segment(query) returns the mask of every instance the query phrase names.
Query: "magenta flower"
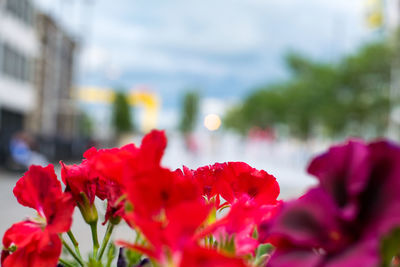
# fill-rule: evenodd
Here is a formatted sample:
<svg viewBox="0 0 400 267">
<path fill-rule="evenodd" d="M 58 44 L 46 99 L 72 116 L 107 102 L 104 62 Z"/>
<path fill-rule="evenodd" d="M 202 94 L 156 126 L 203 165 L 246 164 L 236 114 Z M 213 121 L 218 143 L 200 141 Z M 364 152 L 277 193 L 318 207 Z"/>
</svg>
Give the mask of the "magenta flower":
<svg viewBox="0 0 400 267">
<path fill-rule="evenodd" d="M 260 230 L 261 239 L 269 239 L 278 247 L 270 259 L 268 266 L 295 266 L 321 267 L 334 266 L 344 267 L 351 266 L 377 266 L 382 263 L 380 252 L 382 239 L 400 225 L 400 147 L 386 141 L 365 144 L 359 141 L 350 141 L 344 145 L 332 147 L 329 151 L 314 159 L 308 168 L 308 172 L 318 178 L 319 184 L 316 188 L 312 189 L 299 199 L 285 204 L 277 216 L 270 225 L 263 225 Z"/>
</svg>

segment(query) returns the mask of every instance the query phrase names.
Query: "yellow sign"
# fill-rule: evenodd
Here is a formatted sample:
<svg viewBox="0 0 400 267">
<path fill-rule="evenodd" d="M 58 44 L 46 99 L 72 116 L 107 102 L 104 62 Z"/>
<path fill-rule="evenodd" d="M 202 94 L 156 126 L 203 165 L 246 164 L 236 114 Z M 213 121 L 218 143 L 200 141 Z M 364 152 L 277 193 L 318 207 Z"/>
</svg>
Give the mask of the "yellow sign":
<svg viewBox="0 0 400 267">
<path fill-rule="evenodd" d="M 383 0 L 367 0 L 367 23 L 370 28 L 378 28 L 382 26 L 383 26 L 384 20 L 384 15 Z"/>
<path fill-rule="evenodd" d="M 132 91 L 129 95 L 129 103 L 133 106 L 137 106 L 142 105 L 145 110 L 144 115 L 142 119 L 142 123 L 141 128 L 143 132 L 148 132 L 156 127 L 158 118 L 159 104 L 159 100 L 157 95 L 148 92 Z"/>
<path fill-rule="evenodd" d="M 160 103 L 158 96 L 155 94 L 150 92 L 137 90 L 133 90 L 128 94 L 128 98 L 129 104 L 133 107 L 138 106 L 142 106 L 144 109 L 144 114 L 142 119 L 141 117 L 141 129 L 144 133 L 148 132 L 153 129 L 157 126 L 158 115 Z M 115 91 L 111 89 L 105 88 L 87 87 L 78 89 L 78 100 L 89 103 L 110 104 L 114 101 L 115 97 Z"/>
</svg>

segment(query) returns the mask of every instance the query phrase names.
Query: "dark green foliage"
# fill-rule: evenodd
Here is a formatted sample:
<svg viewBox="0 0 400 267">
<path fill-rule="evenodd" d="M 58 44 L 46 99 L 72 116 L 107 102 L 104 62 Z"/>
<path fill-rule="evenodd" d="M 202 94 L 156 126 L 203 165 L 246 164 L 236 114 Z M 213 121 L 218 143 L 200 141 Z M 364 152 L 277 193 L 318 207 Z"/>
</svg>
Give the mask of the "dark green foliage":
<svg viewBox="0 0 400 267">
<path fill-rule="evenodd" d="M 224 119 L 224 126 L 245 134 L 254 126 L 263 128 L 287 125 L 291 134 L 300 138 L 306 139 L 316 134 L 322 134 L 334 137 L 340 137 L 344 135 L 354 135 L 368 137 L 381 135 L 387 128 L 389 113 L 389 96 L 391 64 L 393 53 L 385 43 L 374 43 L 361 48 L 356 54 L 346 57 L 336 64 L 314 62 L 304 57 L 294 54 L 289 54 L 286 58 L 287 64 L 292 74 L 292 78 L 288 81 L 260 88 L 247 97 L 241 105 L 235 107 L 227 113 Z"/>
<path fill-rule="evenodd" d="M 199 96 L 197 92 L 195 91 L 189 91 L 187 92 L 186 92 L 183 98 L 181 114 L 181 119 L 179 127 L 179 130 L 183 133 L 189 133 L 193 131 L 197 121 L 199 108 Z"/>
<path fill-rule="evenodd" d="M 113 115 L 112 119 L 113 125 L 114 128 L 116 133 L 119 134 L 130 132 L 133 128 L 131 118 L 131 112 L 127 97 L 123 92 L 116 92 L 114 101 L 113 106 Z"/>
</svg>

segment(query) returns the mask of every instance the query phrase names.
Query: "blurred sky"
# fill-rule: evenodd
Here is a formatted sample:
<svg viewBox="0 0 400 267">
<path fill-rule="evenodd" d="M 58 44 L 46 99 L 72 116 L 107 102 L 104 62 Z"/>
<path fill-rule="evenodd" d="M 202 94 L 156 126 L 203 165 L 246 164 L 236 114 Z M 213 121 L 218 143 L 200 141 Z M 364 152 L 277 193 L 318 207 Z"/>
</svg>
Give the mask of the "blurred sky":
<svg viewBox="0 0 400 267">
<path fill-rule="evenodd" d="M 139 84 L 145 84 L 161 95 L 164 110 L 176 109 L 182 91 L 187 88 L 199 88 L 203 97 L 221 99 L 225 101 L 239 99 L 256 86 L 287 77 L 282 57 L 289 51 L 300 51 L 317 59 L 334 60 L 345 53 L 349 53 L 367 39 L 375 36 L 366 26 L 366 0 L 192 0 L 35 0 L 39 5 L 62 20 L 72 31 L 84 38 L 80 61 L 79 84 L 131 88 Z"/>
</svg>

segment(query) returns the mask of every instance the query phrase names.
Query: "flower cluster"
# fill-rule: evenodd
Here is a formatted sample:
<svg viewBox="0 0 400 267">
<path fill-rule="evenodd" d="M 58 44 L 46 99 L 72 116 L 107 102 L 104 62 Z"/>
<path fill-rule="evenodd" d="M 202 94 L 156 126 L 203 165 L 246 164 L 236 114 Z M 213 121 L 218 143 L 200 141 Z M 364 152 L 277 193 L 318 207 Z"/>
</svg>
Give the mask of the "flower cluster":
<svg viewBox="0 0 400 267">
<path fill-rule="evenodd" d="M 273 176 L 264 171 L 255 169 L 242 162 L 232 162 L 207 166 L 194 170 L 185 167 L 177 170 L 171 170 L 161 165 L 162 157 L 167 144 L 164 131 L 153 131 L 144 137 L 139 148 L 132 144 L 119 148 L 98 150 L 93 148 L 84 153 L 84 160 L 78 165 L 67 165 L 61 162 L 61 177 L 66 189 L 63 192 L 52 165 L 46 167 L 32 166 L 18 182 L 14 190 L 15 196 L 21 204 L 36 209 L 38 217 L 13 225 L 5 234 L 3 240 L 2 266 L 55 266 L 59 264 L 64 266 L 111 266 L 113 246 L 107 246 L 114 227 L 124 220 L 136 234 L 135 243 L 117 239 L 116 244 L 125 248 L 118 261 L 118 266 L 143 266 L 150 263 L 154 266 L 196 266 L 241 267 L 265 264 L 256 251 L 261 243 L 258 237 L 259 225 L 269 223 L 280 203 L 277 199 L 279 192 L 279 185 Z M 74 207 L 78 208 L 84 220 L 91 227 L 93 240 L 93 251 L 87 260 L 82 257 L 76 239 L 70 230 Z M 107 224 L 107 231 L 100 245 L 97 235 L 98 215 L 95 198 L 107 203 L 103 224 Z M 73 256 L 73 260 L 61 257 L 62 245 Z M 64 239 L 62 233 L 67 233 L 72 243 Z M 102 265 L 104 256 L 107 255 L 106 263 Z"/>
<path fill-rule="evenodd" d="M 115 245 L 120 246 L 117 266 L 192 267 L 303 267 L 397 266 L 400 247 L 400 147 L 387 141 L 381 141 L 368 144 L 358 141 L 350 141 L 342 145 L 332 147 L 325 153 L 313 159 L 307 171 L 318 178 L 319 183 L 298 199 L 286 202 L 278 200 L 280 189 L 275 177 L 262 170 L 257 170 L 242 162 L 218 163 L 193 170 L 186 167 L 174 170 L 162 166 L 161 162 L 167 143 L 164 131 L 153 131 L 144 137 L 140 146 L 132 144 L 119 148 L 97 150 L 93 148 L 84 153 L 84 159 L 79 165 L 70 165 L 60 162 L 63 190 L 52 165 L 46 167 L 32 166 L 16 184 L 13 192 L 19 203 L 37 211 L 37 216 L 15 224 L 4 233 L 1 261 L 3 267 L 26 266 L 38 267 L 73 266 L 90 267 L 111 266 L 117 250 Z M 71 231 L 72 217 L 75 206 L 79 209 L 85 222 L 91 227 L 93 250 L 87 259 L 82 257 L 77 240 Z M 119 223 L 126 223 L 134 233 L 135 241 L 119 240 L 110 243 L 112 231 Z M 99 217 L 96 205 L 98 201 L 106 201 L 103 224 L 108 224 L 103 240 L 98 241 L 97 230 Z M 62 254 L 62 248 L 69 253 L 69 258 Z"/>
</svg>

